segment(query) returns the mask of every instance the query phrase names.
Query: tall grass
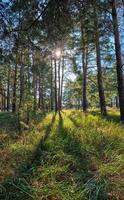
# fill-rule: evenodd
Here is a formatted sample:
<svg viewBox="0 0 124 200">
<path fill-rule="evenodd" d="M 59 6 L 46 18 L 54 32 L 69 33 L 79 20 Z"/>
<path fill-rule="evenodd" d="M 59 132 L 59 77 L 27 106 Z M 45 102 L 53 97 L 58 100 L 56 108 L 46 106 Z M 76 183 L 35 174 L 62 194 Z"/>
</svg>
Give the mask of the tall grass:
<svg viewBox="0 0 124 200">
<path fill-rule="evenodd" d="M 92 200 L 123 200 L 124 198 L 124 126 L 118 123 L 118 113 L 111 111 L 107 119 L 102 117 L 96 112 L 92 112 L 84 115 L 81 111 L 68 110 L 55 115 L 51 113 L 44 117 L 39 117 L 36 124 L 36 120 L 31 130 L 25 132 L 20 136 L 16 138 L 12 138 L 8 133 L 1 133 L 2 137 L 2 152 L 1 176 L 0 199 L 10 200 L 17 199 L 56 200 Z"/>
</svg>

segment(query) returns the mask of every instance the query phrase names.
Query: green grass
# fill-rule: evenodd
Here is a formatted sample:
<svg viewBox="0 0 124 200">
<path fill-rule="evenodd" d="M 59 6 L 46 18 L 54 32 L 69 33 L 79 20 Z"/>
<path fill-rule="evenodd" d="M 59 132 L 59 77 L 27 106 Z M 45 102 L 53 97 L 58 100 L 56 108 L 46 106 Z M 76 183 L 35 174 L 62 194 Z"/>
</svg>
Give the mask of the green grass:
<svg viewBox="0 0 124 200">
<path fill-rule="evenodd" d="M 85 115 L 80 111 L 69 110 L 56 115 L 53 113 L 43 116 L 37 115 L 38 117 L 32 121 L 32 126 L 30 130 L 24 132 L 18 136 L 13 130 L 13 136 L 6 131 L 1 131 L 1 135 L 0 135 L 2 143 L 1 150 L 0 177 L 1 184 L 0 189 L 0 199 L 5 200 L 32 200 L 30 199 L 39 200 L 116 200 L 123 200 L 124 194 L 124 126 L 118 122 L 119 116 L 117 111 L 110 111 L 108 117 L 106 118 L 101 117 L 97 112 L 91 112 Z M 14 120 L 14 119 L 10 123 L 10 127 Z M 0 120 L 2 117 L 1 113 Z"/>
</svg>

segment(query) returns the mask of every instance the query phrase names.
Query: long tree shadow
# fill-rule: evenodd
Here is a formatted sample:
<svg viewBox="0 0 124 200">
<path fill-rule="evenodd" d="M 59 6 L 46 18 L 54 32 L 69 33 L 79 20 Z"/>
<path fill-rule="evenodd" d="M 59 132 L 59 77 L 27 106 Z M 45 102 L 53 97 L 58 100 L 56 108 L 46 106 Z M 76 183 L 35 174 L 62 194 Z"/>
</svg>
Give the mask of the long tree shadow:
<svg viewBox="0 0 124 200">
<path fill-rule="evenodd" d="M 52 128 L 54 124 L 56 118 L 56 114 L 54 114 L 51 122 L 49 126 L 48 124 L 46 131 L 45 130 L 45 134 L 39 143 L 33 155 L 31 160 L 30 161 L 27 166 L 27 169 L 30 169 L 34 163 L 36 165 L 40 164 L 39 161 L 39 159 L 41 155 L 43 150 L 45 150 L 45 142 L 49 136 Z"/>
<path fill-rule="evenodd" d="M 18 169 L 19 170 L 16 170 L 15 176 L 7 178 L 0 186 L 0 199 L 11 200 L 18 200 L 22 199 L 29 200 L 34 199 L 33 194 L 32 196 L 33 190 L 32 192 L 31 182 L 34 171 L 36 171 L 39 165 L 42 165 L 43 153 L 44 152 L 46 148 L 45 146 L 45 142 L 48 138 L 55 121 L 56 117 L 56 114 L 54 114 L 51 122 L 47 127 L 44 135 L 37 146 L 37 147 L 32 155 L 32 156 L 26 163 L 22 163 Z"/>
<path fill-rule="evenodd" d="M 107 121 L 115 123 L 115 124 L 120 123 L 120 116 L 115 114 L 116 113 L 111 113 L 107 112 L 109 113 L 105 116 L 101 115 L 101 113 L 97 111 L 90 111 L 89 114 L 93 114 L 92 115 L 101 117 L 103 119 L 107 120 Z"/>
<path fill-rule="evenodd" d="M 79 138 L 72 134 L 69 129 L 64 127 L 63 124 L 63 119 L 61 113 L 59 113 L 59 124 L 58 129 L 60 134 L 59 134 L 60 136 L 63 140 L 66 139 L 64 149 L 65 152 L 73 156 L 74 160 L 76 160 L 77 166 L 70 166 L 72 171 L 79 173 L 81 175 L 82 173 L 82 181 L 85 182 L 87 181 L 87 178 L 92 177 L 94 173 L 94 171 L 91 160 L 91 153 L 86 150 L 83 146 Z M 75 125 L 78 126 L 78 124 Z"/>
<path fill-rule="evenodd" d="M 63 123 L 63 119 L 61 113 L 59 113 L 59 124 L 58 129 L 60 134 L 59 135 L 62 139 L 63 141 L 66 140 L 65 142 L 64 149 L 63 149 L 67 154 L 72 155 L 74 160 L 75 160 L 74 164 L 70 165 L 70 170 L 73 175 L 73 176 L 77 183 L 78 187 L 82 186 L 83 184 L 83 190 L 85 186 L 86 195 L 88 198 L 88 199 L 107 200 L 108 198 L 106 186 L 104 183 L 104 180 L 100 179 L 98 179 L 97 174 L 97 168 L 95 163 L 94 160 L 97 159 L 97 155 L 92 152 L 88 151 L 80 140 L 80 138 L 76 137 L 75 134 L 69 132 L 72 130 L 69 128 L 64 127 Z M 99 187 L 99 192 L 98 190 Z"/>
<path fill-rule="evenodd" d="M 42 122 L 46 116 L 46 114 L 40 112 L 35 120 L 36 122 L 34 126 L 34 121 L 31 120 L 31 127 L 28 127 L 27 131 L 26 129 L 20 134 L 19 135 L 17 124 L 17 115 L 14 113 L 6 112 L 4 113 L 0 113 L 0 158 L 1 156 L 0 163 L 0 183 L 2 182 L 13 174 L 20 165 L 20 163 L 24 163 L 24 159 L 25 161 L 30 153 L 31 156 L 31 153 L 33 150 L 31 152 L 30 145 L 28 149 L 28 141 L 33 140 L 33 136 L 35 139 L 35 131 L 36 132 L 38 132 L 38 136 L 36 136 L 36 138 L 39 137 L 40 137 L 40 125 L 42 125 Z M 33 147 L 35 142 L 35 140 L 31 146 Z M 36 114 L 35 117 L 37 114 L 36 112 Z M 14 146 L 14 150 L 13 148 Z M 23 155 L 24 153 L 24 157 Z"/>
<path fill-rule="evenodd" d="M 117 124 L 124 125 L 120 123 L 120 116 L 116 113 L 112 112 L 108 112 L 108 113 L 105 117 L 103 114 L 102 116 L 100 112 L 96 111 L 90 111 L 86 113 L 85 114 L 82 110 L 82 115 L 87 116 L 88 114 L 92 114 L 91 115 L 100 117 L 100 118 L 109 122 L 111 122 L 115 124 Z M 75 116 L 75 111 L 74 111 L 70 114 L 72 115 L 67 116 L 69 117 L 72 122 L 73 120 L 73 122 L 75 126 L 80 128 L 81 127 L 82 129 L 83 125 L 81 124 L 79 124 L 73 116 L 74 114 Z"/>
<path fill-rule="evenodd" d="M 82 128 L 83 126 L 83 125 L 78 123 L 72 116 L 68 116 L 69 119 L 73 122 L 74 126 L 78 128 Z"/>
<path fill-rule="evenodd" d="M 99 142 L 94 143 L 93 145 L 97 153 L 97 155 L 96 155 L 98 158 L 99 159 L 103 161 L 104 161 L 104 154 L 107 149 L 107 148 L 111 146 L 111 150 L 113 149 L 115 152 L 117 149 L 117 144 L 121 143 L 121 139 L 122 140 L 119 136 L 116 136 L 116 135 L 112 137 L 110 136 L 111 137 L 107 136 L 107 137 L 103 134 L 102 134 L 101 130 L 98 129 L 97 132 L 99 135 L 99 136 L 101 135 L 100 139 L 99 137 Z M 81 119 L 81 117 L 79 121 L 75 119 L 75 117 L 69 115 L 68 118 L 72 121 L 74 126 L 77 128 L 81 129 L 85 128 L 85 124 L 83 124 Z M 100 117 L 101 119 L 105 119 L 107 122 L 107 118 L 106 120 L 107 116 L 106 118 L 101 116 L 99 113 L 99 116 L 97 112 L 95 115 Z M 117 121 L 116 123 L 111 120 L 109 120 L 113 123 L 112 124 L 116 126 Z M 109 126 L 108 122 L 106 125 L 107 126 Z M 116 143 L 112 141 L 114 141 L 115 139 Z"/>
</svg>

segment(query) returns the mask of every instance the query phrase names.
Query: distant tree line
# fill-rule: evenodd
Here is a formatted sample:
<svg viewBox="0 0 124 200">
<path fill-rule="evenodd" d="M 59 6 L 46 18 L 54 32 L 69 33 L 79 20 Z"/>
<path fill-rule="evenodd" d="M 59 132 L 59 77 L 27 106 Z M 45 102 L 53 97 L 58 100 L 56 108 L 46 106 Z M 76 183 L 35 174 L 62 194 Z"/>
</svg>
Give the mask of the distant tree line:
<svg viewBox="0 0 124 200">
<path fill-rule="evenodd" d="M 124 6 L 123 1 L 119 0 L 88 0 L 48 0 L 44 1 L 38 0 L 33 1 L 16 0 L 14 1 L 2 1 L 0 4 L 0 88 L 0 111 L 17 112 L 19 121 L 24 120 L 28 125 L 30 118 L 30 113 L 34 111 L 60 111 L 63 107 L 69 107 L 76 102 L 77 105 L 81 105 L 85 113 L 89 107 L 100 107 L 101 115 L 107 115 L 107 106 L 113 106 L 113 97 L 117 107 L 120 109 L 120 119 L 124 122 L 124 69 L 120 36 L 120 31 L 123 36 L 123 27 L 119 27 L 120 22 L 123 18 Z M 76 80 L 68 80 L 68 72 L 75 74 Z"/>
</svg>

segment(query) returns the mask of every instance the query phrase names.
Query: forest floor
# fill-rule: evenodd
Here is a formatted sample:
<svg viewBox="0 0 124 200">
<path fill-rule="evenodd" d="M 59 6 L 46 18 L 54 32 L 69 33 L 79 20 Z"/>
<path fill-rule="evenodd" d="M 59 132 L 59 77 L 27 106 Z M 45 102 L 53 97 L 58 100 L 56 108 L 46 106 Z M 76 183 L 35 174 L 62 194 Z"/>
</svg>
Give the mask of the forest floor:
<svg viewBox="0 0 124 200">
<path fill-rule="evenodd" d="M 112 111 L 107 118 L 103 118 L 96 112 L 91 112 L 88 114 L 84 114 L 80 111 L 68 110 L 57 114 L 51 113 L 47 115 L 37 115 L 32 122 L 30 129 L 25 131 L 19 135 L 16 131 L 16 126 L 15 124 L 16 118 L 13 114 L 5 113 L 0 113 L 0 183 L 0 199 L 3 200 L 81 200 L 124 200 L 124 125 L 119 123 L 119 116 L 118 112 Z"/>
</svg>

